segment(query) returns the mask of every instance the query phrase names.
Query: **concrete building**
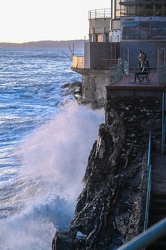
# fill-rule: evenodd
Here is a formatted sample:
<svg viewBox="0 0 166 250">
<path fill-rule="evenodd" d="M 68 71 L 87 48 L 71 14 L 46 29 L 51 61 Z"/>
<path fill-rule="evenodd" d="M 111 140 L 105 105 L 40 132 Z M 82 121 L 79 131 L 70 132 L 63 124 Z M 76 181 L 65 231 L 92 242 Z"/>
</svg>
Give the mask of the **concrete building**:
<svg viewBox="0 0 166 250">
<path fill-rule="evenodd" d="M 106 91 L 105 87 L 120 81 L 124 76 L 124 75 L 129 77 L 125 79 L 126 83 L 131 83 L 131 77 L 133 81 L 135 71 L 138 66 L 138 56 L 139 50 L 144 51 L 150 63 L 150 67 L 154 70 L 152 73 L 152 82 L 156 84 L 161 83 L 165 80 L 166 44 L 166 2 L 163 0 L 111 0 L 111 9 L 101 9 L 89 11 L 89 40 L 84 42 L 84 57 L 80 57 L 74 56 L 71 69 L 82 75 L 82 99 L 90 101 L 104 102 Z M 164 67 L 162 69 L 158 67 Z"/>
</svg>

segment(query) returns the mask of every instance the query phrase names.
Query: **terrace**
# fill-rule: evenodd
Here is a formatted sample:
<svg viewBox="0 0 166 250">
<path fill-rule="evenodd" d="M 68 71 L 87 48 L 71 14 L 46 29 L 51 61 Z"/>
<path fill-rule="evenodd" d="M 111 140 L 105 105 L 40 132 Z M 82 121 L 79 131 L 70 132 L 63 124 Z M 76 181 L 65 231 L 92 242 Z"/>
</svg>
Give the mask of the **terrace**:
<svg viewBox="0 0 166 250">
<path fill-rule="evenodd" d="M 150 66 L 148 75 L 142 76 L 140 73 L 139 75 L 140 69 L 139 67 L 129 67 L 128 62 L 120 58 L 116 60 L 112 59 L 101 59 L 96 62 L 97 67 L 90 70 L 108 70 L 110 71 L 110 85 L 140 85 L 160 85 L 165 83 L 166 81 L 166 65 L 162 65 L 157 67 L 151 68 Z M 74 56 L 73 58 L 72 65 L 71 67 L 73 71 L 79 72 L 89 70 L 91 69 L 89 69 L 84 67 L 84 57 L 80 57 Z M 140 82 L 139 80 L 140 77 Z"/>
</svg>

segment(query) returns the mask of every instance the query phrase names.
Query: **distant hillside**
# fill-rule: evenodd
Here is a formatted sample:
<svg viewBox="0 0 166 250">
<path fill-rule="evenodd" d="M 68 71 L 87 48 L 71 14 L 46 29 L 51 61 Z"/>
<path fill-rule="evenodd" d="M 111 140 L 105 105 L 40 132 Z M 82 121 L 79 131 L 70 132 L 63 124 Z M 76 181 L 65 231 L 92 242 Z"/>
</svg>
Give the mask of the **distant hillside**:
<svg viewBox="0 0 166 250">
<path fill-rule="evenodd" d="M 71 48 L 72 49 L 74 45 L 74 48 L 83 48 L 84 46 L 84 40 L 64 40 L 60 41 L 39 41 L 35 42 L 19 43 L 0 43 L 0 48 L 69 48 L 69 45 Z"/>
</svg>

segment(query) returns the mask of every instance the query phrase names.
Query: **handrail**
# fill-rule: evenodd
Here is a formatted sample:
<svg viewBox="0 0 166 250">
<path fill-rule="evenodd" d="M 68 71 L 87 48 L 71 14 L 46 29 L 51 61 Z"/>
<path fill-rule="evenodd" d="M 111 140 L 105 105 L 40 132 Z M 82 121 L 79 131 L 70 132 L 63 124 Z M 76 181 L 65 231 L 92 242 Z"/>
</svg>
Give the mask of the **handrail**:
<svg viewBox="0 0 166 250">
<path fill-rule="evenodd" d="M 165 218 L 163 219 L 151 227 L 149 228 L 144 232 L 140 234 L 130 241 L 118 248 L 118 250 L 143 250 L 141 249 L 150 245 L 160 238 L 164 235 L 166 234 L 166 218 Z"/>
<path fill-rule="evenodd" d="M 164 152 L 165 143 L 166 131 L 166 123 L 165 108 L 165 93 L 163 93 L 162 102 L 162 135 L 161 150 L 162 155 Z"/>
<path fill-rule="evenodd" d="M 104 18 L 104 19 L 109 18 L 110 20 L 111 16 L 111 9 L 109 8 L 105 8 L 107 9 L 98 9 L 90 10 L 88 14 L 88 16 L 89 20 L 93 19 L 97 19 Z"/>
<path fill-rule="evenodd" d="M 97 60 L 96 58 L 93 68 L 88 67 L 90 68 L 87 69 L 92 69 L 105 70 L 109 70 L 111 66 L 116 65 L 117 65 L 119 60 L 117 59 L 104 59 L 101 58 Z M 72 59 L 72 67 L 74 68 L 81 69 L 85 69 L 85 65 L 84 61 L 85 61 L 83 56 L 73 56 Z"/>
<path fill-rule="evenodd" d="M 158 66 L 157 70 L 158 72 L 158 76 L 157 74 L 158 80 L 158 82 L 165 82 L 166 76 L 166 65 L 161 65 L 163 66 Z"/>
<path fill-rule="evenodd" d="M 96 59 L 95 62 L 96 68 L 99 69 L 103 69 L 108 70 L 112 67 L 113 67 L 118 64 L 118 59 L 105 59 L 99 58 L 101 59 Z"/>
<path fill-rule="evenodd" d="M 166 217 L 151 227 L 147 229 L 148 225 L 149 209 L 150 200 L 151 184 L 151 136 L 152 138 L 151 131 L 149 133 L 148 152 L 148 158 L 147 162 L 148 172 L 148 180 L 147 191 L 146 206 L 145 213 L 144 228 L 144 232 L 138 235 L 133 239 L 125 244 L 118 248 L 118 250 L 141 250 L 150 245 L 160 238 L 164 235 L 166 234 Z"/>
<path fill-rule="evenodd" d="M 144 227 L 144 232 L 147 229 L 148 225 L 149 209 L 150 201 L 151 185 L 151 130 L 149 133 L 148 153 L 147 167 L 148 169 L 148 177 L 147 175 L 148 179 L 147 189 L 146 204 L 145 212 Z"/>
<path fill-rule="evenodd" d="M 163 83 L 164 83 L 164 79 L 162 83 L 161 78 L 160 79 L 160 83 L 158 80 L 158 67 L 152 68 L 151 66 L 150 69 L 150 73 L 143 75 L 140 72 L 140 68 L 138 67 L 128 67 L 128 73 L 123 75 L 125 76 L 124 80 L 123 78 L 118 81 L 114 82 L 116 81 L 111 82 L 112 85 L 112 83 L 115 84 L 137 84 L 135 85 L 142 83 L 140 84 L 153 85 L 157 85 L 157 86 Z M 139 75 L 139 79 L 138 77 Z"/>
<path fill-rule="evenodd" d="M 163 149 L 162 153 L 163 153 L 165 144 L 166 130 L 166 115 L 164 119 L 163 133 L 163 139 L 162 137 L 163 143 L 162 141 L 163 145 Z"/>
</svg>

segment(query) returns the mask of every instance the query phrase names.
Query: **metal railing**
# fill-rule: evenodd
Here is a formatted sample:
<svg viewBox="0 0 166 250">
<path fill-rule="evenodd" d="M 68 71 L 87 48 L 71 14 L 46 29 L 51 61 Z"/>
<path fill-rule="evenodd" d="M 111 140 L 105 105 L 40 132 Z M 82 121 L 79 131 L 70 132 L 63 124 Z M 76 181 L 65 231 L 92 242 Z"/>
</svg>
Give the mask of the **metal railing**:
<svg viewBox="0 0 166 250">
<path fill-rule="evenodd" d="M 113 67 L 118 64 L 118 59 L 105 59 L 99 58 L 101 59 L 96 59 L 95 62 L 95 67 L 93 68 L 99 69 L 108 70 L 112 67 Z"/>
<path fill-rule="evenodd" d="M 164 235 L 166 234 L 166 218 L 164 218 L 164 219 L 157 223 L 153 226 L 149 228 L 144 232 L 140 234 L 133 239 L 127 243 L 118 248 L 118 250 L 141 250 L 146 247 L 150 245 L 160 238 Z"/>
<path fill-rule="evenodd" d="M 147 163 L 148 171 L 148 183 L 147 188 L 146 207 L 145 213 L 144 228 L 144 232 L 140 234 L 134 238 L 130 241 L 118 248 L 118 250 L 140 250 L 144 249 L 166 234 L 166 218 L 165 218 L 157 223 L 151 227 L 147 229 L 148 225 L 149 209 L 150 200 L 151 186 L 151 130 L 149 133 L 148 152 L 148 159 Z"/>
<path fill-rule="evenodd" d="M 130 66 L 124 75 L 122 74 L 123 77 L 119 79 L 117 80 L 119 81 L 110 81 L 110 84 L 124 84 L 122 85 L 129 84 L 137 84 L 158 85 L 166 82 L 166 76 L 164 71 L 161 72 L 161 69 L 159 72 L 159 67 L 153 68 L 149 68 L 150 70 L 146 75 L 146 72 L 143 76 L 142 73 L 139 67 L 131 67 Z M 118 72 L 118 69 L 117 71 L 115 67 L 115 76 Z"/>
<path fill-rule="evenodd" d="M 150 202 L 151 186 L 151 130 L 149 133 L 148 151 L 148 153 L 147 168 L 148 169 L 147 176 L 148 181 L 147 188 L 146 204 L 145 213 L 144 227 L 144 231 L 146 230 L 148 226 L 149 210 Z"/>
<path fill-rule="evenodd" d="M 147 16 L 165 16 L 166 12 L 165 11 L 157 10 L 158 11 L 152 10 L 144 10 L 130 11 L 132 10 L 128 11 L 124 11 L 124 10 L 123 8 L 120 12 L 120 16 L 123 17 L 128 17 L 141 16 L 145 17 L 145 16 L 149 17 Z M 156 13 L 157 11 L 157 15 Z"/>
<path fill-rule="evenodd" d="M 123 65 L 124 63 L 123 67 L 124 65 L 124 75 L 128 75 L 129 73 L 129 65 L 127 61 L 123 60 Z"/>
<path fill-rule="evenodd" d="M 103 59 L 101 58 L 97 60 L 96 59 L 92 68 L 91 67 L 87 68 L 89 69 L 110 70 L 110 84 L 117 84 L 121 83 L 126 84 L 139 84 L 137 83 L 155 85 L 166 83 L 166 65 L 161 66 L 154 68 L 149 67 L 149 72 L 147 76 L 141 76 L 140 68 L 136 67 L 130 67 L 129 69 L 129 65 L 128 62 L 120 58 L 118 59 Z M 73 56 L 72 59 L 72 63 L 71 67 L 78 69 L 84 69 L 85 67 L 84 61 L 84 57 L 80 56 Z M 139 74 L 140 71 L 140 76 Z"/>
<path fill-rule="evenodd" d="M 120 58 L 118 59 L 118 63 L 115 65 L 111 67 L 110 68 L 110 80 L 111 84 L 117 83 L 121 80 L 123 76 L 128 75 L 129 71 L 129 67 L 128 62 Z"/>
<path fill-rule="evenodd" d="M 98 19 L 103 18 L 103 19 L 107 18 L 111 19 L 111 9 L 107 9 L 109 8 L 105 9 L 100 9 L 90 10 L 88 13 L 88 18 L 91 19 Z"/>
<path fill-rule="evenodd" d="M 112 66 L 110 69 L 110 79 L 111 83 L 115 83 L 120 81 L 122 79 L 123 75 L 123 65 L 119 65 L 115 66 Z"/>
<path fill-rule="evenodd" d="M 162 138 L 161 151 L 162 155 L 164 152 L 165 145 L 166 131 L 166 115 L 164 118 L 164 122 L 162 126 Z"/>
<path fill-rule="evenodd" d="M 118 59 L 104 59 L 100 58 L 100 59 L 97 60 L 97 58 L 94 62 L 94 64 L 92 68 L 89 67 L 88 69 L 94 69 L 105 70 L 109 70 L 110 68 L 111 67 L 118 64 Z M 71 67 L 79 69 L 81 69 L 85 68 L 84 59 L 84 57 L 80 56 L 73 56 L 72 59 L 72 63 Z"/>
<path fill-rule="evenodd" d="M 161 65 L 163 66 L 159 66 L 157 72 L 158 70 L 157 78 L 158 76 L 158 82 L 162 82 L 160 83 L 165 82 L 166 82 L 166 65 Z"/>
<path fill-rule="evenodd" d="M 141 76 L 142 73 L 139 67 L 135 67 L 130 69 L 130 82 L 134 83 L 134 84 L 137 83 L 141 83 L 155 85 L 159 84 L 158 77 L 158 73 L 157 68 L 150 68 L 149 66 L 148 72 L 144 72 L 144 75 Z M 134 82 L 133 81 L 134 79 Z"/>
</svg>

